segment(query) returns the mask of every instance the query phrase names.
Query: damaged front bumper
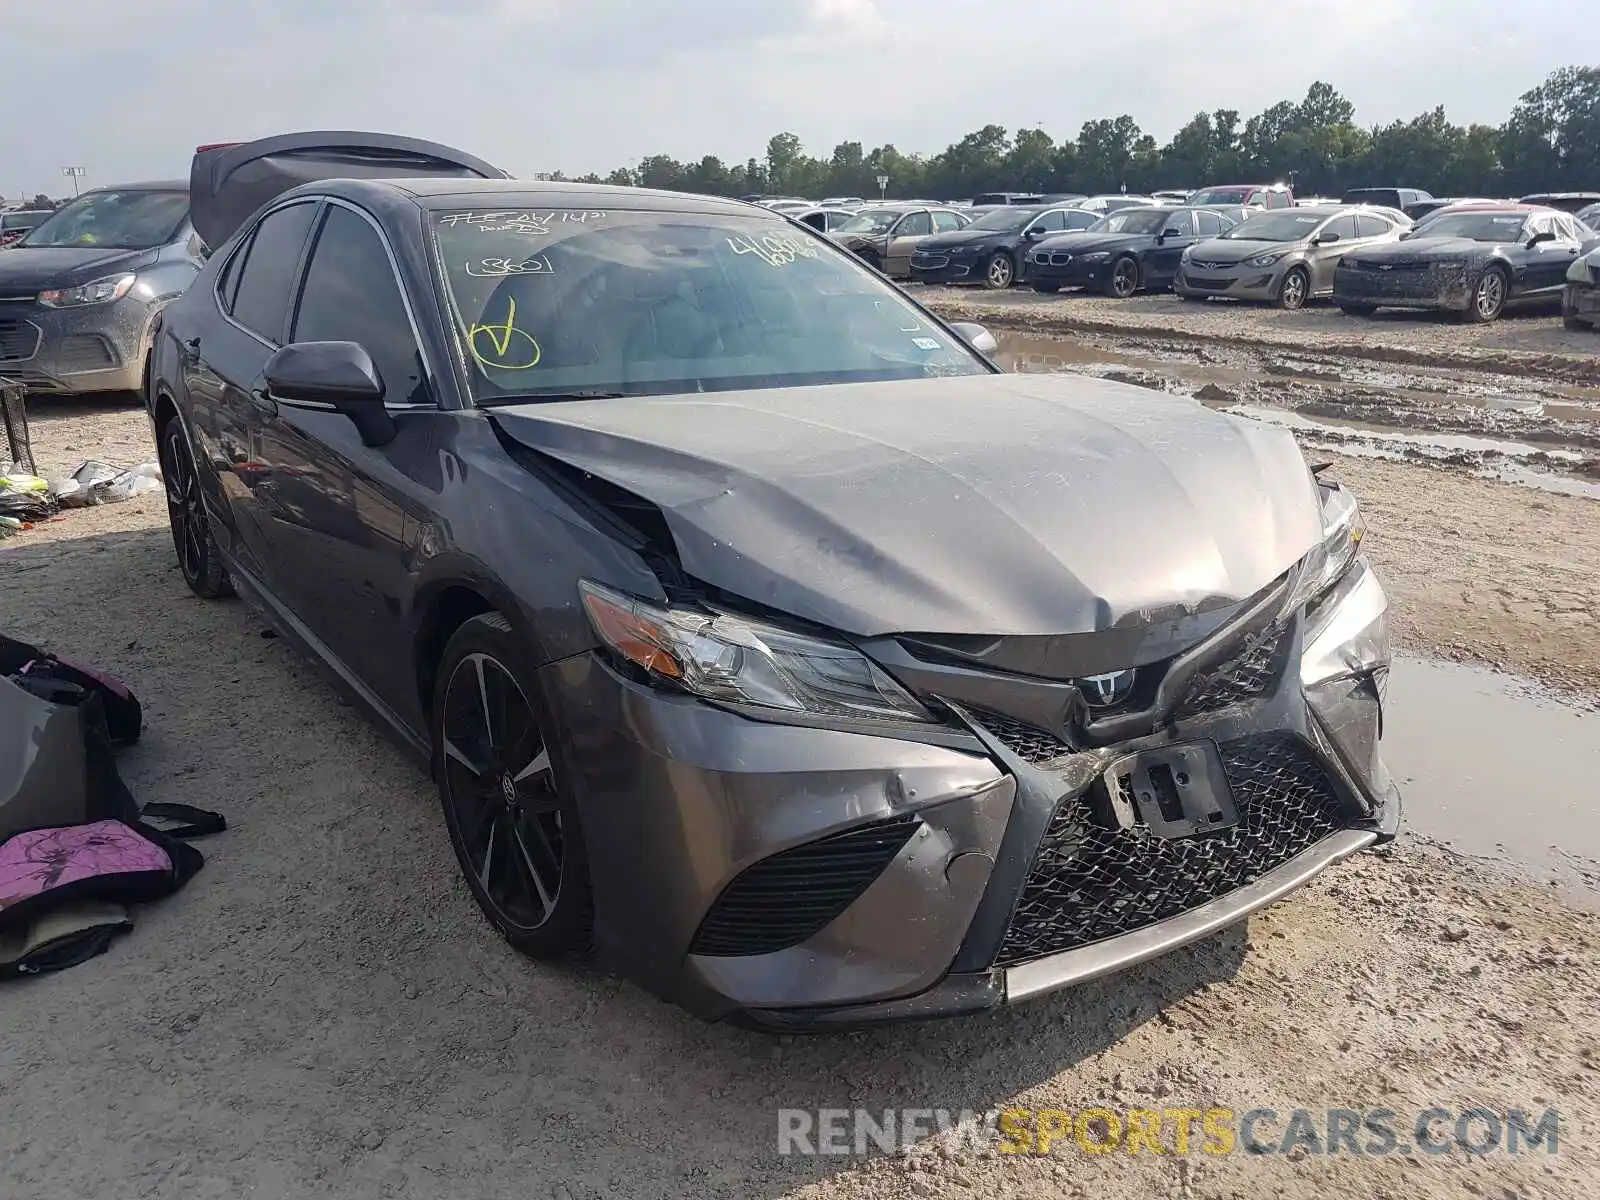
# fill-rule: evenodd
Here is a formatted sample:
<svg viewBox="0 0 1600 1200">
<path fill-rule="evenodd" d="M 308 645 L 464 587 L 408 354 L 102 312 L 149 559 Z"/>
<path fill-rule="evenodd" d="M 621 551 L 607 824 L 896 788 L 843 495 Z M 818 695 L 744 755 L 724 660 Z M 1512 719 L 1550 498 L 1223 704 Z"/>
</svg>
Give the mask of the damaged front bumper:
<svg viewBox="0 0 1600 1200">
<path fill-rule="evenodd" d="M 1472 297 L 1473 286 L 1469 269 L 1461 266 L 1439 266 L 1427 264 L 1373 264 L 1343 260 L 1335 270 L 1333 302 L 1341 306 L 1390 307 L 1421 309 L 1460 310 L 1466 308 Z"/>
<path fill-rule="evenodd" d="M 1282 897 L 1340 859 L 1397 833 L 1401 799 L 1377 752 L 1389 655 L 1386 598 L 1365 559 L 1359 557 L 1330 590 L 1294 612 L 1283 611 L 1294 580 L 1285 576 L 1181 655 L 1137 666 L 1138 685 L 1125 701 L 1068 732 L 1019 718 L 1052 707 L 1071 685 L 952 663 L 891 638 L 863 646 L 889 673 L 924 697 L 938 697 L 957 718 L 950 726 L 887 736 L 758 720 L 627 678 L 598 654 L 584 654 L 546 668 L 584 822 L 595 893 L 595 941 L 603 961 L 706 1018 L 736 1017 L 771 1028 L 830 1027 L 978 1011 L 1107 975 L 1199 939 Z M 1220 772 L 1218 824 L 1129 787 L 1120 763 L 1181 760 L 1183 754 Z"/>
</svg>

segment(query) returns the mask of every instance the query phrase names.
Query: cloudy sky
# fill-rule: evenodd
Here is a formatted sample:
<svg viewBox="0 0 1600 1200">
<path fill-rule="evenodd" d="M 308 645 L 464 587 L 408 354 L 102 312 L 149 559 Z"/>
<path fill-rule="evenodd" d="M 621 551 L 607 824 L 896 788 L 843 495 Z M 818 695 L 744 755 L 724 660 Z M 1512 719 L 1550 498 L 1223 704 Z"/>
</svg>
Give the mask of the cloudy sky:
<svg viewBox="0 0 1600 1200">
<path fill-rule="evenodd" d="M 0 73 L 12 102 L 0 127 L 0 195 L 68 190 L 61 166 L 83 165 L 90 185 L 185 174 L 194 145 L 307 128 L 370 129 L 414 134 L 455 144 L 517 172 L 606 170 L 661 151 L 684 159 L 712 152 L 730 161 L 761 155 L 771 133 L 791 129 L 817 154 L 848 138 L 931 153 L 982 124 L 1042 125 L 1055 136 L 1073 136 L 1084 119 L 1128 113 L 1162 141 L 1198 109 L 1236 108 L 1247 116 L 1323 77 L 1352 99 L 1362 124 L 1409 117 L 1442 102 L 1454 120 L 1500 123 L 1516 97 L 1557 66 L 1600 62 L 1600 27 L 1587 0 L 1278 0 L 1239 4 L 1111 0 L 1091 5 L 1053 0 L 1 0 Z"/>
</svg>

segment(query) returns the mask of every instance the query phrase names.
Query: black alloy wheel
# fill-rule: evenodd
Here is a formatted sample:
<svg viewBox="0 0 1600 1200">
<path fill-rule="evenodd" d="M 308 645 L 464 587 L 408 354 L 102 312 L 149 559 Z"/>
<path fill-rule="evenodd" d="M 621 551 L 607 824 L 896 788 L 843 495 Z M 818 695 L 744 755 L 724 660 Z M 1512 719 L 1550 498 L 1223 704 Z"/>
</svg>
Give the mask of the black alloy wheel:
<svg viewBox="0 0 1600 1200">
<path fill-rule="evenodd" d="M 1133 258 L 1125 255 L 1114 262 L 1106 287 L 1107 294 L 1118 299 L 1126 299 L 1132 297 L 1138 290 L 1141 284 L 1139 263 Z"/>
<path fill-rule="evenodd" d="M 992 290 L 1003 290 L 1009 288 L 1015 280 L 1016 272 L 1015 262 L 1010 254 L 1004 251 L 996 251 L 987 261 L 984 274 L 984 286 Z"/>
<path fill-rule="evenodd" d="M 217 598 L 231 595 L 233 591 L 211 532 L 198 476 L 181 421 L 174 415 L 162 427 L 158 450 L 174 546 L 182 575 L 190 590 L 202 598 Z"/>
<path fill-rule="evenodd" d="M 482 911 L 512 946 L 531 957 L 546 958 L 587 950 L 589 942 L 591 905 L 586 855 L 575 807 L 561 791 L 538 707 L 525 680 L 534 678 L 524 665 L 528 657 L 503 616 L 488 614 L 468 620 L 449 641 L 441 666 L 434 704 L 436 774 L 449 835 L 469 888 Z"/>
</svg>

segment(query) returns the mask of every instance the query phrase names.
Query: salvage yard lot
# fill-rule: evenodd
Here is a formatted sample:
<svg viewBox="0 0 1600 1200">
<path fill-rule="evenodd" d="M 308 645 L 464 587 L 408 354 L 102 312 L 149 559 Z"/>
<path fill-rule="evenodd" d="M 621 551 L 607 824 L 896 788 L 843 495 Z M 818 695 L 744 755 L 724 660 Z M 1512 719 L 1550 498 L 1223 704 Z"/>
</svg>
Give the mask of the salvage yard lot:
<svg viewBox="0 0 1600 1200">
<path fill-rule="evenodd" d="M 4 630 L 102 664 L 128 679 L 145 702 L 148 735 L 122 762 L 135 795 L 221 809 L 233 828 L 203 844 L 209 866 L 182 894 L 138 914 L 137 930 L 93 963 L 0 993 L 0 1149 L 7 1197 L 166 1196 L 535 1197 L 1000 1195 L 1117 1198 L 1309 1195 L 1589 1197 L 1600 1170 L 1600 968 L 1591 921 L 1538 882 L 1487 877 L 1479 865 L 1407 844 L 1345 864 L 1254 920 L 1146 967 L 1005 1013 L 979 1019 L 788 1041 L 707 1024 L 587 968 L 536 966 L 518 958 L 480 921 L 455 867 L 428 779 L 241 603 L 194 600 L 175 568 L 162 501 L 157 497 L 77 513 L 0 546 Z M 1407 645 L 1454 650 L 1596 688 L 1600 531 L 1593 504 L 1400 464 L 1340 459 L 1334 468 L 1362 494 Z M 1560 1152 L 1469 1158 L 1089 1157 L 1067 1144 L 1046 1160 L 924 1148 L 903 1159 L 782 1158 L 776 1154 L 778 1109 L 1006 1106 L 1204 1108 L 1560 1108 Z M 141 411 L 128 405 L 40 402 L 33 435 L 47 474 L 92 455 L 125 464 L 153 456 Z M 1552 589 L 1590 604 L 1559 618 L 1540 606 Z M 1560 338 L 1526 352 L 1569 354 Z"/>
</svg>

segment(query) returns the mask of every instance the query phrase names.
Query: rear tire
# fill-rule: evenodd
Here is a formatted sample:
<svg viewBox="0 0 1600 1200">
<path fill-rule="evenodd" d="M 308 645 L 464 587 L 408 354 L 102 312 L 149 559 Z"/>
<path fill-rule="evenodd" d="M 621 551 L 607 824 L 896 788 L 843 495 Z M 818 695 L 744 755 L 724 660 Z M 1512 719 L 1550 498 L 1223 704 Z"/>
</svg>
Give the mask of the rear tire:
<svg viewBox="0 0 1600 1200">
<path fill-rule="evenodd" d="M 233 595 L 233 590 L 211 531 L 197 472 L 181 420 L 174 414 L 161 426 L 158 451 L 169 512 L 169 520 L 179 567 L 187 586 L 200 598 L 213 599 Z"/>
<path fill-rule="evenodd" d="M 502 614 L 489 612 L 462 623 L 446 645 L 437 672 L 431 717 L 435 772 L 447 830 L 468 888 L 483 914 L 513 949 L 539 960 L 586 953 L 591 945 L 592 900 L 585 843 L 577 806 L 560 781 L 560 756 L 552 752 L 547 732 L 553 728 L 530 653 Z"/>
</svg>

